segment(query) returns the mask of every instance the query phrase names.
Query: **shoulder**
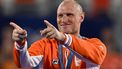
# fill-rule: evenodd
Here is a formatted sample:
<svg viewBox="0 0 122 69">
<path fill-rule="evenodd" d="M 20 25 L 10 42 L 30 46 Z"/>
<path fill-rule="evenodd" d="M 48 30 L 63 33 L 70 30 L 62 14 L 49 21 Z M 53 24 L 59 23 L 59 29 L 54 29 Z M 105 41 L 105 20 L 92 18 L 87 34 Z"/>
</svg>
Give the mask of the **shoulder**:
<svg viewBox="0 0 122 69">
<path fill-rule="evenodd" d="M 99 44 L 105 45 L 104 44 L 100 39 L 96 38 L 87 38 L 87 42 L 88 41 L 92 43 Z"/>
<path fill-rule="evenodd" d="M 103 43 L 100 39 L 96 38 L 92 37 L 94 38 L 88 38 L 84 36 L 78 36 L 79 39 L 87 41 L 93 43 L 99 44 L 103 44 Z"/>
</svg>

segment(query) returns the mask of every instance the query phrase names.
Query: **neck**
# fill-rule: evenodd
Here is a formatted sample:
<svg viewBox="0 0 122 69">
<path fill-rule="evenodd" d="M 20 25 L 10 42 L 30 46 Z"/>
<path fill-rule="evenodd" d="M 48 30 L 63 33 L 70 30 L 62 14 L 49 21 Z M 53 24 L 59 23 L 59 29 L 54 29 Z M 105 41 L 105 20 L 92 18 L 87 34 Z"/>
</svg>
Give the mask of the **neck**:
<svg viewBox="0 0 122 69">
<path fill-rule="evenodd" d="M 80 32 L 75 32 L 77 33 L 73 33 L 72 35 L 79 36 Z"/>
</svg>

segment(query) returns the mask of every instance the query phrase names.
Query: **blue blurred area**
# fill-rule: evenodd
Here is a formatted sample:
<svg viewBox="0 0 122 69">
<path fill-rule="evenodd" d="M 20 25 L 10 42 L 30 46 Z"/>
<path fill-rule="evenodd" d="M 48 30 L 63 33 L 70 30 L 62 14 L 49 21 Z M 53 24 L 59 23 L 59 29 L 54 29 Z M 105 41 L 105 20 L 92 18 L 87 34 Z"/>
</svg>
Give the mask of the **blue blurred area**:
<svg viewBox="0 0 122 69">
<path fill-rule="evenodd" d="M 93 17 L 87 16 L 86 17 L 84 23 L 82 23 L 81 28 L 81 35 L 83 35 L 91 38 L 94 37 L 98 38 L 102 40 L 103 40 L 102 36 L 103 38 L 102 34 L 104 33 L 102 33 L 103 29 L 110 28 L 108 29 L 112 29 L 113 25 L 112 19 L 110 18 L 106 12 L 100 12 L 100 13 Z"/>
</svg>

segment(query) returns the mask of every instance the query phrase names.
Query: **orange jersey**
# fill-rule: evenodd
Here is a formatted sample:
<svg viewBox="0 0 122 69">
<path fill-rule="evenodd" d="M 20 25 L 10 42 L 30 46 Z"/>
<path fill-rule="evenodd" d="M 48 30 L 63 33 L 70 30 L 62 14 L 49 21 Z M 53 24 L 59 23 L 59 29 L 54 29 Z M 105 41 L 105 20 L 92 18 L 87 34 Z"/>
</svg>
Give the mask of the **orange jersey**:
<svg viewBox="0 0 122 69">
<path fill-rule="evenodd" d="M 74 53 L 73 59 L 71 63 L 71 69 L 87 69 L 87 68 L 91 69 L 95 68 L 93 69 L 99 69 L 106 55 L 106 48 L 105 46 L 99 39 L 95 38 L 87 39 L 89 38 L 79 38 L 73 35 L 68 34 L 64 34 L 66 35 L 66 39 L 64 43 L 62 44 L 63 48 L 63 58 L 65 69 L 67 65 L 67 63 L 68 57 L 71 51 L 72 52 Z M 16 43 L 15 42 L 14 55 L 14 60 L 17 66 L 20 67 L 30 68 L 31 67 L 36 67 L 38 64 L 40 68 L 47 69 L 60 69 L 59 57 L 61 57 L 57 55 L 59 54 L 58 52 L 58 48 L 59 42 L 54 39 L 50 39 L 44 38 L 42 39 L 41 39 L 33 43 L 27 51 L 27 42 L 25 42 L 24 48 L 20 48 L 20 46 Z M 64 46 L 67 45 L 68 47 Z"/>
</svg>

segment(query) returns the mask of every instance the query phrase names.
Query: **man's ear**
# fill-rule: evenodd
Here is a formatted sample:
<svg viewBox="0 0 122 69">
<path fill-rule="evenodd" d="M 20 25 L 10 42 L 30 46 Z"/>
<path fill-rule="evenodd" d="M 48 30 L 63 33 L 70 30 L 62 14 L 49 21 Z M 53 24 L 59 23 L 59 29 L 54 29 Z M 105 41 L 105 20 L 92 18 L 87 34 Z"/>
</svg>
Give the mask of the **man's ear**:
<svg viewBox="0 0 122 69">
<path fill-rule="evenodd" d="M 82 11 L 80 18 L 81 16 L 80 22 L 82 23 L 83 22 L 85 17 L 85 13 L 83 12 Z"/>
</svg>

